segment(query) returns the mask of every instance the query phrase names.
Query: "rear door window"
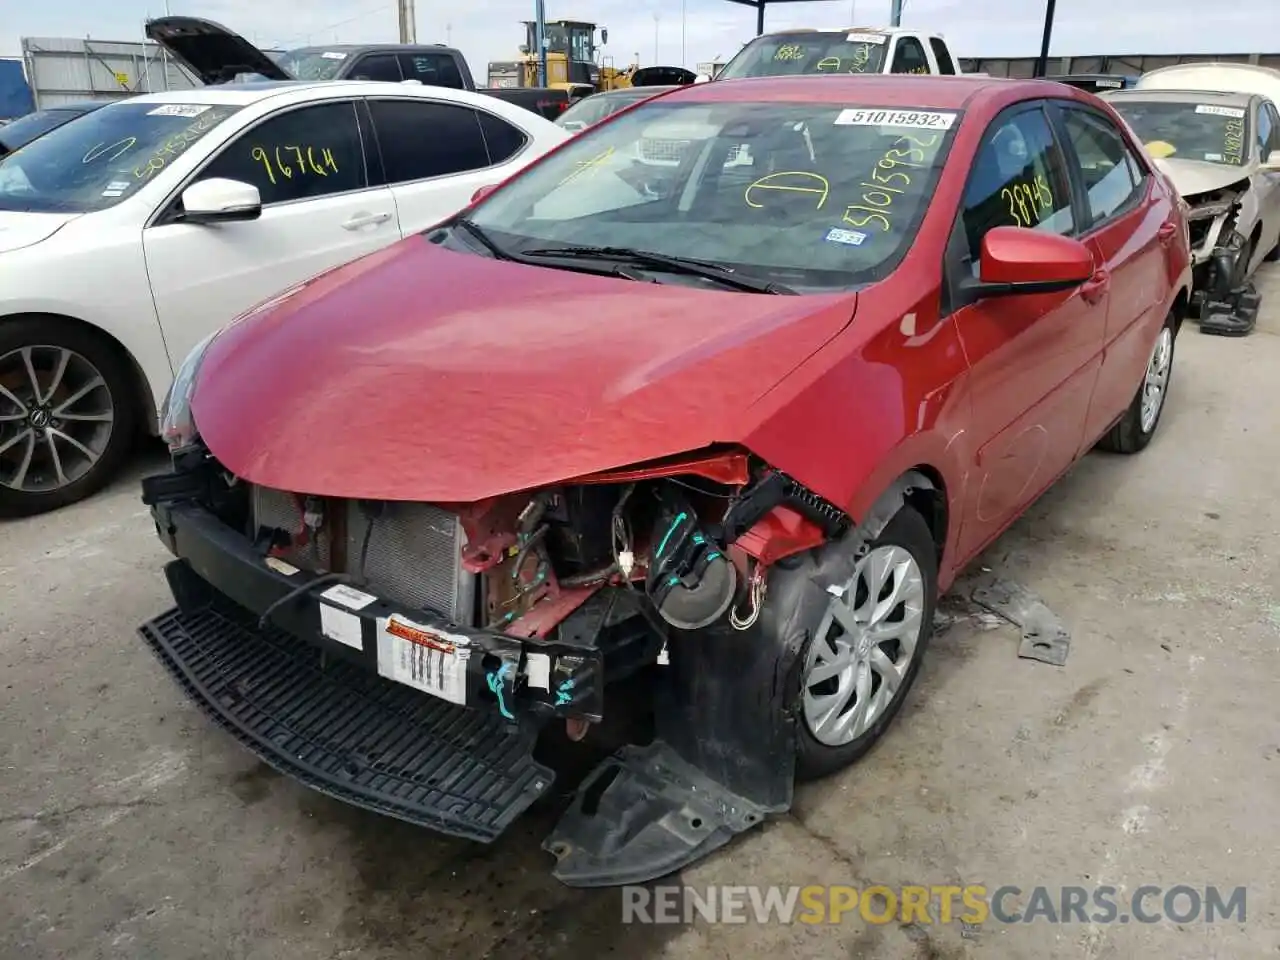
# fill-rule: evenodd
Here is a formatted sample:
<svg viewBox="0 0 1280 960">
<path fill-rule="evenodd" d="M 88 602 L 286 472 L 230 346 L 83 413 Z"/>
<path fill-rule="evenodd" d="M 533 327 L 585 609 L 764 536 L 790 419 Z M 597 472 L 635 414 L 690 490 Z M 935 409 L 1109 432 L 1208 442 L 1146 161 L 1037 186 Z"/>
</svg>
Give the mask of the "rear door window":
<svg viewBox="0 0 1280 960">
<path fill-rule="evenodd" d="M 1099 114 L 1076 107 L 1064 107 L 1063 124 L 1074 157 L 1072 161 L 1079 173 L 1086 191 L 1091 227 L 1123 213 L 1136 205 L 1141 193 L 1141 178 L 1135 180 L 1134 171 L 1137 162 L 1131 157 L 1124 137 L 1115 125 Z"/>
<path fill-rule="evenodd" d="M 478 112 L 470 107 L 427 100 L 372 99 L 369 104 L 388 183 L 392 185 L 487 168 L 491 163 Z"/>
<path fill-rule="evenodd" d="M 465 84 L 460 70 L 454 58 L 447 54 L 421 53 L 401 53 L 399 57 L 401 71 L 405 80 L 417 80 L 425 85 L 446 87 L 454 89 L 465 89 Z"/>
<path fill-rule="evenodd" d="M 937 37 L 931 37 L 930 43 L 940 74 L 953 75 L 957 73 L 953 59 L 945 42 Z"/>
<path fill-rule="evenodd" d="M 524 131 L 496 115 L 480 110 L 475 113 L 479 120 L 491 165 L 505 162 L 523 149 L 529 138 Z"/>
<path fill-rule="evenodd" d="M 349 75 L 351 79 L 395 82 L 399 82 L 403 79 L 397 57 L 392 54 L 368 54 L 360 58 L 353 67 Z"/>
</svg>

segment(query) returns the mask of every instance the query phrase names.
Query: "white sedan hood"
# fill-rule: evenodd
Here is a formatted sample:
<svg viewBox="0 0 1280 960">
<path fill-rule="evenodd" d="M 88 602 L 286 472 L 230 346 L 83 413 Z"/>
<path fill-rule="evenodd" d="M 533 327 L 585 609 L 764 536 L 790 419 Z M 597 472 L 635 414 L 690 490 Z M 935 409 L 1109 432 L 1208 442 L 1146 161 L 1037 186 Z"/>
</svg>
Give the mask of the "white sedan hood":
<svg viewBox="0 0 1280 960">
<path fill-rule="evenodd" d="M 1249 176 L 1248 168 L 1228 166 L 1221 164 L 1196 160 L 1172 158 L 1157 158 L 1154 162 L 1170 179 L 1180 194 L 1185 197 L 1220 189 L 1245 179 Z"/>
</svg>

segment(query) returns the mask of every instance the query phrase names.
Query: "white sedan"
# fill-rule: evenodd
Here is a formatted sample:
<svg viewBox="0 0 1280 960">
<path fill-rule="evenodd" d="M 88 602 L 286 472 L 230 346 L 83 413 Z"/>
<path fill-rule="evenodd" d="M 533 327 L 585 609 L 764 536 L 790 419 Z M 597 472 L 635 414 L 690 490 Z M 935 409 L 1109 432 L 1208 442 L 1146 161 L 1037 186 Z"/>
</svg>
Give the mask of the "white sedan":
<svg viewBox="0 0 1280 960">
<path fill-rule="evenodd" d="M 549 120 L 492 97 L 444 88 L 371 82 L 257 82 L 138 96 L 102 108 L 53 131 L 0 161 L 0 517 L 36 513 L 80 500 L 109 480 L 143 430 L 153 432 L 175 368 L 198 342 L 244 311 L 305 279 L 422 231 L 466 206 L 478 189 L 501 181 L 571 137 Z"/>
</svg>

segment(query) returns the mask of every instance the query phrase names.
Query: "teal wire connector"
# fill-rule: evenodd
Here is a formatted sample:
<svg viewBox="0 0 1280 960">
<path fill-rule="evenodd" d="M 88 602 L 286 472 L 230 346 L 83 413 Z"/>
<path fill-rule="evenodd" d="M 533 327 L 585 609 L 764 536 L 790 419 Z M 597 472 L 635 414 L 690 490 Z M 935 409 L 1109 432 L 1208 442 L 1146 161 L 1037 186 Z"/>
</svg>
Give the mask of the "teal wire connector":
<svg viewBox="0 0 1280 960">
<path fill-rule="evenodd" d="M 488 689 L 496 695 L 500 711 L 504 718 L 514 720 L 515 716 L 508 708 L 505 702 L 503 689 L 504 685 L 504 680 L 510 671 L 512 666 L 510 662 L 505 662 L 498 670 L 489 672 L 487 679 Z"/>
<path fill-rule="evenodd" d="M 570 677 L 561 682 L 557 688 L 556 705 L 559 706 L 569 703 L 574 685 L 574 679 Z"/>
</svg>

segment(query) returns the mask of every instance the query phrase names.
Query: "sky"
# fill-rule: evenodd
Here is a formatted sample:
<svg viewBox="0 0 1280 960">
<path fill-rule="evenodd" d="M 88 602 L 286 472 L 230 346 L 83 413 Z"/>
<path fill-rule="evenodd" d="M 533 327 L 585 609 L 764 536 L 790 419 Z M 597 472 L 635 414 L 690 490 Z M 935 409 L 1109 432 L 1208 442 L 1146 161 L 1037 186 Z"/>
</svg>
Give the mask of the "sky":
<svg viewBox="0 0 1280 960">
<path fill-rule="evenodd" d="M 1280 0 L 1058 0 L 1051 56 L 1096 54 L 1280 52 Z M 716 57 L 727 59 L 755 33 L 755 10 L 724 0 L 546 0 L 547 18 L 589 20 L 609 29 L 607 53 L 620 67 L 638 55 L 642 64 L 695 65 Z M 282 48 L 339 41 L 362 42 L 398 40 L 395 0 L 309 0 L 271 4 L 241 0 L 168 0 L 169 12 L 213 19 L 261 46 Z M 959 57 L 1035 56 L 1039 51 L 1045 0 L 906 0 L 902 25 L 941 32 Z M 167 0 L 0 0 L 0 56 L 20 56 L 20 37 L 90 37 L 101 40 L 141 40 L 144 19 L 164 14 Z M 484 78 L 489 60 L 515 59 L 524 36 L 520 20 L 533 18 L 534 0 L 415 0 L 418 42 L 448 42 L 462 50 L 477 77 Z M 820 2 L 780 3 L 769 8 L 765 29 L 801 26 L 887 25 L 892 0 L 824 0 Z"/>
</svg>

